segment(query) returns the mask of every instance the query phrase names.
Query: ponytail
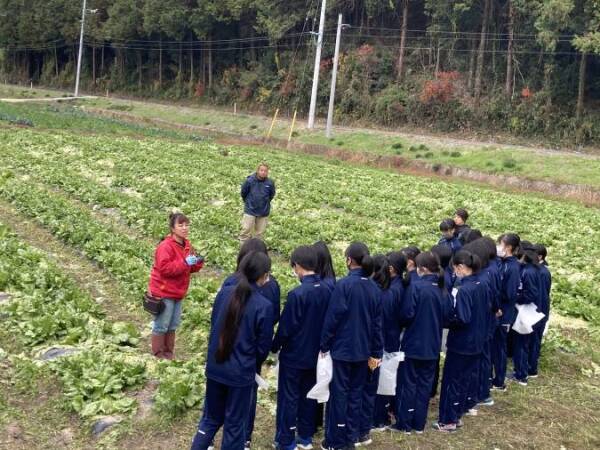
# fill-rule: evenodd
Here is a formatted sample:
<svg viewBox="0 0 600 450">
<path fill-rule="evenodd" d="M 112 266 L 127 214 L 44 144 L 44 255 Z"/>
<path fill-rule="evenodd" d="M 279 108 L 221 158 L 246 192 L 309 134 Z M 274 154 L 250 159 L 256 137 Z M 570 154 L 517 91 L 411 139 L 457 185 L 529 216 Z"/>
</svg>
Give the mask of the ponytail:
<svg viewBox="0 0 600 450">
<path fill-rule="evenodd" d="M 391 279 L 389 270 L 390 262 L 386 256 L 382 255 L 375 255 L 373 258 L 374 265 L 374 269 L 372 277 L 373 279 L 381 289 L 385 290 L 389 288 Z"/>
<path fill-rule="evenodd" d="M 523 259 L 525 263 L 529 263 L 537 266 L 539 265 L 538 252 L 536 246 L 531 243 L 527 241 L 522 241 L 519 249 L 518 256 L 519 259 Z"/>
<path fill-rule="evenodd" d="M 238 273 L 238 281 L 228 305 L 226 313 L 221 325 L 217 350 L 215 356 L 216 362 L 220 364 L 228 360 L 233 350 L 242 318 L 244 313 L 247 302 L 251 295 L 252 291 L 252 283 L 254 283 L 270 271 L 271 265 L 270 258 L 265 254 L 261 252 L 249 252 L 241 261 Z"/>
<path fill-rule="evenodd" d="M 360 265 L 366 277 L 370 277 L 373 273 L 374 267 L 374 262 L 372 257 L 370 256 L 368 247 L 364 243 L 360 242 L 354 242 L 346 249 L 345 256 L 353 260 L 356 264 Z"/>
<path fill-rule="evenodd" d="M 471 251 L 464 249 L 460 249 L 454 256 L 452 262 L 453 266 L 462 265 L 468 267 L 475 273 L 479 272 L 482 268 L 482 264 L 481 260 L 478 255 Z"/>
</svg>

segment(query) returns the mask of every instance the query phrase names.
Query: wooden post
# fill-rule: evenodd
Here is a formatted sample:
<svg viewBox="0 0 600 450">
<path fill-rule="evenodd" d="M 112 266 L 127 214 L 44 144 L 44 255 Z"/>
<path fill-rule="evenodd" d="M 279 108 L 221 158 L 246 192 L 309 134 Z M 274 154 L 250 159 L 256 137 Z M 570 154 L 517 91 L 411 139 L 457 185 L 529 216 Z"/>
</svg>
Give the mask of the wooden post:
<svg viewBox="0 0 600 450">
<path fill-rule="evenodd" d="M 267 138 L 268 140 L 271 136 L 275 123 L 276 120 L 279 112 L 279 108 L 277 108 L 273 117 L 271 125 L 267 134 Z"/>
<path fill-rule="evenodd" d="M 234 102 L 234 112 L 233 112 L 235 116 L 237 113 L 237 104 L 238 103 Z"/>
<path fill-rule="evenodd" d="M 290 131 L 288 138 L 288 143 L 291 141 L 293 134 L 296 121 L 297 114 L 297 110 L 294 110 L 294 112 L 291 126 Z"/>
</svg>

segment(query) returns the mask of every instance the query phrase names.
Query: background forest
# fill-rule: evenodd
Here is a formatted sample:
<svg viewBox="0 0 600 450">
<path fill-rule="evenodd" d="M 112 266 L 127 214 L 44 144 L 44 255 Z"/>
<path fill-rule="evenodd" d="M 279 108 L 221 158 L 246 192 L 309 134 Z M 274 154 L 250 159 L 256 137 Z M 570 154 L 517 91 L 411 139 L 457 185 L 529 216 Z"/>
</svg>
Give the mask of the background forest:
<svg viewBox="0 0 600 450">
<path fill-rule="evenodd" d="M 318 109 L 324 115 L 327 106 L 337 14 L 341 12 L 348 27 L 343 30 L 335 119 L 344 123 L 377 124 L 392 127 L 412 125 L 446 131 L 507 132 L 556 142 L 585 143 L 600 142 L 600 0 L 328 0 Z M 199 102 L 229 105 L 270 113 L 277 107 L 289 115 L 296 109 L 303 115 L 308 109 L 320 5 L 319 0 L 88 0 L 82 86 L 88 92 L 106 92 L 167 99 L 192 99 Z M 64 88 L 74 85 L 82 2 L 71 0 L 0 0 L 0 81 L 11 83 L 32 83 Z"/>
</svg>

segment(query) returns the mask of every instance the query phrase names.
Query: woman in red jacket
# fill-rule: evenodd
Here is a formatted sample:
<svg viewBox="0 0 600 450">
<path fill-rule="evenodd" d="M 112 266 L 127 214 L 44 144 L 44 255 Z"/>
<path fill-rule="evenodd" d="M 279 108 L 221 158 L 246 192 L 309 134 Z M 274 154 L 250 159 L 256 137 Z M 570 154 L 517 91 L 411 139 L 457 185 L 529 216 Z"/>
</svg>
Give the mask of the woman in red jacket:
<svg viewBox="0 0 600 450">
<path fill-rule="evenodd" d="M 163 312 L 154 318 L 152 333 L 152 352 L 157 358 L 174 359 L 175 333 L 181 321 L 181 303 L 187 292 L 190 280 L 190 274 L 198 271 L 205 265 L 202 257 L 196 255 L 188 239 L 190 221 L 183 213 L 174 213 L 169 216 L 170 233 L 158 246 L 155 252 L 154 262 L 150 276 L 149 291 L 155 297 L 161 298 L 165 306 Z"/>
</svg>

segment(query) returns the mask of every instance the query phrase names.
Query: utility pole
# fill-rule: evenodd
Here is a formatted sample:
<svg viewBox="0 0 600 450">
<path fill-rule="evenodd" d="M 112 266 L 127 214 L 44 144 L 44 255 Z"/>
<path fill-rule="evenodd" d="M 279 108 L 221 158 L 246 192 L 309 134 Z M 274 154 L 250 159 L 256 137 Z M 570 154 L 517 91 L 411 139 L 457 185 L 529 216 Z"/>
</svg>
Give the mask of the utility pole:
<svg viewBox="0 0 600 450">
<path fill-rule="evenodd" d="M 308 128 L 313 130 L 315 121 L 316 105 L 321 58 L 321 53 L 323 40 L 325 20 L 326 0 L 322 0 L 322 4 L 317 45 L 315 57 L 315 61 L 311 99 L 308 122 Z"/>
<path fill-rule="evenodd" d="M 77 64 L 76 81 L 74 97 L 79 97 L 79 91 L 80 77 L 82 58 L 83 48 L 84 26 L 85 17 L 86 9 L 86 4 L 87 0 L 83 0 L 82 14 L 81 23 L 80 38 L 78 60 Z"/>
<path fill-rule="evenodd" d="M 349 25 L 342 25 L 342 14 L 340 13 L 338 17 L 338 25 L 337 29 L 335 49 L 333 65 L 331 85 L 328 114 L 327 118 L 326 137 L 330 138 L 332 129 L 334 109 L 337 74 L 341 36 L 342 28 Z"/>
</svg>

